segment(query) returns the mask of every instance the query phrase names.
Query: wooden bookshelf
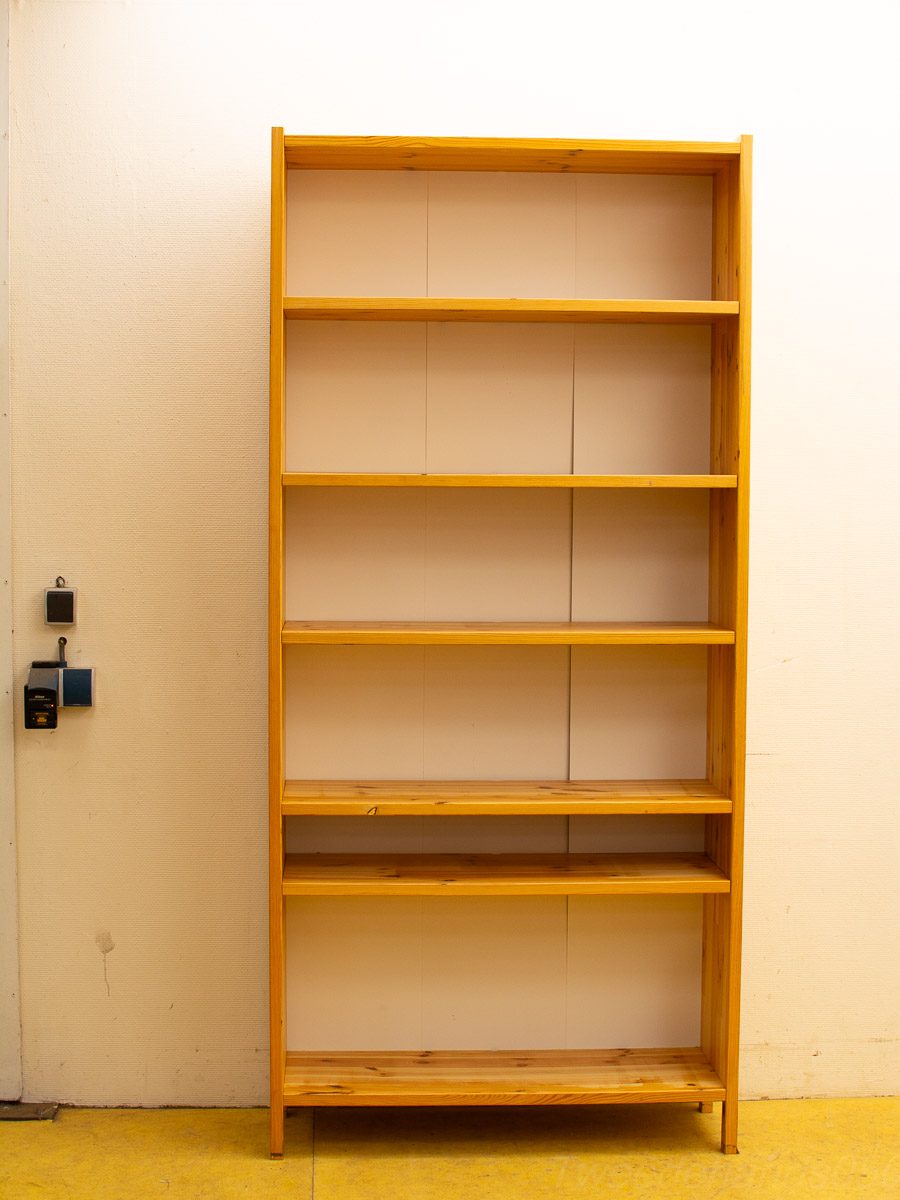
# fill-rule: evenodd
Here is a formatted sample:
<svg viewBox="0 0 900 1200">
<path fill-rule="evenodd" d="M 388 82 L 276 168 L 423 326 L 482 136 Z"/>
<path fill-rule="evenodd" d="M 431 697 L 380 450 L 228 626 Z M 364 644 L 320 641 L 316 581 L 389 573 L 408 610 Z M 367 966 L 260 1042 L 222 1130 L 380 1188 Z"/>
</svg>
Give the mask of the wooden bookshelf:
<svg viewBox="0 0 900 1200">
<path fill-rule="evenodd" d="M 737 1129 L 747 616 L 751 142 L 591 141 L 455 138 L 286 136 L 273 130 L 271 252 L 269 594 L 269 838 L 271 1153 L 282 1155 L 286 1105 L 453 1105 L 684 1102 L 722 1102 L 722 1149 L 737 1152 Z M 436 897 L 593 896 L 668 896 L 697 895 L 702 906 L 702 965 L 697 982 L 700 1014 L 699 1046 L 673 1049 L 483 1050 L 288 1050 L 285 1033 L 286 962 L 285 903 L 289 897 Z M 613 474 L 577 471 L 574 397 L 571 471 L 556 457 L 540 472 L 528 461 L 494 473 L 441 459 L 441 471 L 428 471 L 429 454 L 392 456 L 348 471 L 339 454 L 326 455 L 309 470 L 286 452 L 286 371 L 289 322 L 376 322 L 707 327 L 643 331 L 640 336 L 708 339 L 709 443 L 681 474 L 666 459 L 608 463 L 593 455 L 579 461 Z M 693 779 L 285 779 L 286 647 L 346 647 L 395 647 L 693 647 L 706 658 L 706 777 Z M 545 489 L 541 503 L 557 503 L 551 489 L 570 489 L 573 512 L 583 491 L 618 488 L 626 505 L 648 504 L 637 491 L 667 491 L 669 507 L 690 503 L 683 489 L 708 491 L 708 603 L 705 621 L 367 620 L 364 600 L 354 620 L 312 620 L 285 605 L 286 499 L 293 492 L 292 520 L 322 500 L 301 490 L 312 489 Z M 416 295 L 416 283 L 397 285 L 397 295 L 361 294 L 394 288 L 394 283 L 350 281 L 327 296 L 330 280 L 297 296 L 288 285 L 287 172 L 474 172 L 573 175 L 681 176 L 710 181 L 709 284 L 634 296 L 566 296 L 575 282 L 534 297 L 510 285 L 517 295 L 479 295 L 481 284 L 465 286 L 463 295 Z M 286 853 L 286 819 L 380 816 L 379 834 L 401 817 L 646 817 L 701 816 L 704 847 L 689 852 L 492 854 Z M 294 326 L 289 337 L 312 339 L 348 326 Z M 573 337 L 624 337 L 628 331 L 577 329 Z M 501 329 L 454 331 L 460 337 L 512 336 Z M 661 766 L 659 774 L 703 769 Z M 320 661 L 318 650 L 289 660 Z M 520 419 L 511 409 L 502 436 Z M 399 328 L 378 332 L 385 337 L 408 336 Z M 420 502 L 436 507 L 441 498 L 426 494 Z"/>
</svg>

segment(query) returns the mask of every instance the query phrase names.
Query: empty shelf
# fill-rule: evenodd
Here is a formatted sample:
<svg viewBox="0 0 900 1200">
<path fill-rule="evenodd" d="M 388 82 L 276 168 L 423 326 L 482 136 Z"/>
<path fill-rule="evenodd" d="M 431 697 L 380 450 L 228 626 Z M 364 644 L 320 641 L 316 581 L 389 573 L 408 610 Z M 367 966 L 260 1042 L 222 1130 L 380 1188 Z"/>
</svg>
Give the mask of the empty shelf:
<svg viewBox="0 0 900 1200">
<path fill-rule="evenodd" d="M 283 894 L 299 896 L 425 896 L 448 895 L 471 896 L 671 894 L 698 894 L 730 891 L 730 883 L 722 871 L 703 853 L 673 852 L 618 854 L 288 854 L 285 859 Z"/>
<path fill-rule="evenodd" d="M 633 1103 L 724 1100 L 725 1090 L 702 1050 L 694 1048 L 615 1050 L 333 1052 L 329 1053 L 287 1052 L 284 1096 L 287 1106 L 372 1106 L 577 1104 L 623 1102 Z"/>
<path fill-rule="evenodd" d="M 382 781 L 290 780 L 285 783 L 282 810 L 285 815 L 502 815 L 700 813 L 731 813 L 732 802 L 706 780 L 453 781 Z"/>
</svg>

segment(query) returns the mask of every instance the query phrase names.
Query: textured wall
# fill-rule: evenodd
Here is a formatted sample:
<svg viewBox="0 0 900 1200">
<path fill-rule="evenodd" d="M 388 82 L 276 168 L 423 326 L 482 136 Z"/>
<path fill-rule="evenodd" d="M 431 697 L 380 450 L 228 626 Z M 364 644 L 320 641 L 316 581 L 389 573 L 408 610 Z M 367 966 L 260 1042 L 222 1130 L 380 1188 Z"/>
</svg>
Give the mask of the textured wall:
<svg viewBox="0 0 900 1200">
<path fill-rule="evenodd" d="M 754 427 L 744 1086 L 747 1095 L 849 1094 L 898 1090 L 897 802 L 897 491 L 891 474 L 899 440 L 896 363 L 886 352 L 896 328 L 897 168 L 891 155 L 893 5 L 861 3 L 854 27 L 811 26 L 805 6 L 758 5 L 749 15 L 704 2 L 614 10 L 566 2 L 552 9 L 527 3 L 332 5 L 27 0 L 12 10 L 12 405 L 16 688 L 30 659 L 48 653 L 54 640 L 39 620 L 40 591 L 60 572 L 82 590 L 71 660 L 98 668 L 98 705 L 92 713 L 66 713 L 56 734 L 17 734 L 25 1095 L 95 1103 L 257 1103 L 265 1093 L 264 725 L 265 447 L 269 126 L 296 132 L 708 138 L 756 134 Z"/>
<path fill-rule="evenodd" d="M 268 121 L 235 129 L 212 71 L 206 93 L 186 60 L 174 10 L 153 5 L 37 3 L 15 13 L 13 216 L 14 560 L 17 667 L 50 654 L 56 638 L 40 621 L 40 593 L 60 573 L 79 588 L 79 625 L 70 637 L 70 662 L 97 669 L 97 708 L 64 714 L 57 732 L 19 735 L 17 754 L 25 1068 L 27 1094 L 98 1103 L 253 1102 L 263 1098 L 267 1047 L 264 872 L 266 524 L 265 520 L 268 291 Z"/>
<path fill-rule="evenodd" d="M 18 890 L 15 821 L 12 610 L 10 490 L 10 431 L 8 359 L 9 301 L 8 238 L 2 256 L 3 283 L 0 287 L 0 362 L 5 365 L 0 375 L 0 628 L 0 750 L 0 1097 L 18 1098 L 22 1088 L 18 952 Z M 8 144 L 8 54 L 0 57 L 0 106 Z M 2 219 L 8 229 L 9 164 L 6 153 L 0 156 L 0 176 Z M 8 5 L 0 13 L 0 33 L 8 39 L 9 16 Z"/>
</svg>

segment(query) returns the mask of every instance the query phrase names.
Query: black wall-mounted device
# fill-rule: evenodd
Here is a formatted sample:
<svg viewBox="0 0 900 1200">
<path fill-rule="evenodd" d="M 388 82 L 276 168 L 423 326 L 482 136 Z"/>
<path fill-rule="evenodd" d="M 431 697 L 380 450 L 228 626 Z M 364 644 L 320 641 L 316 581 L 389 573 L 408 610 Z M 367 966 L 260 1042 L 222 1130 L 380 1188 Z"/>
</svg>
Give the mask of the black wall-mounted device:
<svg viewBox="0 0 900 1200">
<path fill-rule="evenodd" d="M 76 621 L 76 608 L 77 590 L 66 586 L 65 579 L 61 576 L 57 576 L 56 587 L 44 589 L 44 622 L 49 625 L 74 625 Z"/>
<path fill-rule="evenodd" d="M 28 682 L 25 686 L 25 729 L 53 729 L 57 728 L 60 685 L 60 670 L 58 666 L 32 666 L 29 672 Z"/>
</svg>

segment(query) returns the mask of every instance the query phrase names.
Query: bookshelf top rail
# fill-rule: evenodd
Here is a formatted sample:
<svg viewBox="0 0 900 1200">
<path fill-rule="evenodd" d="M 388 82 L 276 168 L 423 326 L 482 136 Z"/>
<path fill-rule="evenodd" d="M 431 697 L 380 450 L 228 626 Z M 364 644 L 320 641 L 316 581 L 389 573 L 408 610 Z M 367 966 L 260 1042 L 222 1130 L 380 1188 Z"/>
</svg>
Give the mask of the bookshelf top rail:
<svg viewBox="0 0 900 1200">
<path fill-rule="evenodd" d="M 285 165 L 290 169 L 339 170 L 422 170 L 663 174 L 710 175 L 740 160 L 741 142 L 698 142 L 627 140 L 582 140 L 321 136 L 285 136 Z"/>
</svg>

